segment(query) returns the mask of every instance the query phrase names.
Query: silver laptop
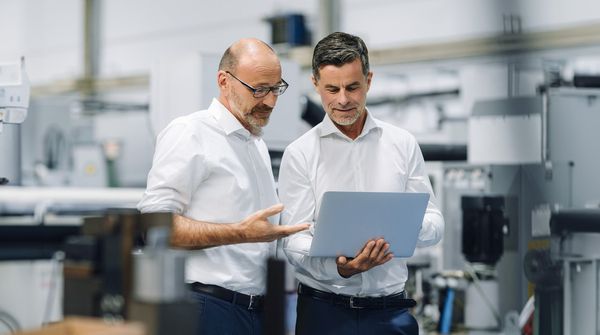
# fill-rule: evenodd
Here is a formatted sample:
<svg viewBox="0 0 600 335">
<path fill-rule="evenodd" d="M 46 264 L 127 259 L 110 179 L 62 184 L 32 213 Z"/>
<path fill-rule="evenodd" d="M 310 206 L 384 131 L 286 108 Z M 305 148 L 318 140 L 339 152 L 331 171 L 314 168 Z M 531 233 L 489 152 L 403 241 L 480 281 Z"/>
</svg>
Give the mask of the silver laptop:
<svg viewBox="0 0 600 335">
<path fill-rule="evenodd" d="M 325 257 L 333 257 L 341 255 L 353 258 L 369 239 L 383 238 L 389 243 L 391 252 L 397 257 L 411 257 L 414 252 L 429 198 L 429 193 L 355 192 L 326 192 L 323 196 L 319 214 L 315 226 L 313 241 L 308 256 Z"/>
</svg>

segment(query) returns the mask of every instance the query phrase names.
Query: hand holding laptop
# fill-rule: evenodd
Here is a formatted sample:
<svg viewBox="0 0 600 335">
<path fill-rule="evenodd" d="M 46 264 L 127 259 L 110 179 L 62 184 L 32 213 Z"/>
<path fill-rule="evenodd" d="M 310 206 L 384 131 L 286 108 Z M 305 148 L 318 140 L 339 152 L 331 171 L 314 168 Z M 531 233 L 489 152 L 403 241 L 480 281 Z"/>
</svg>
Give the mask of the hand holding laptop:
<svg viewBox="0 0 600 335">
<path fill-rule="evenodd" d="M 389 250 L 389 244 L 383 239 L 378 239 L 376 240 L 369 240 L 355 256 L 354 258 L 348 258 L 344 256 L 340 256 L 336 258 L 336 262 L 339 274 L 343 277 L 348 278 L 354 275 L 368 270 L 376 266 L 384 264 L 393 258 L 393 254 Z"/>
</svg>

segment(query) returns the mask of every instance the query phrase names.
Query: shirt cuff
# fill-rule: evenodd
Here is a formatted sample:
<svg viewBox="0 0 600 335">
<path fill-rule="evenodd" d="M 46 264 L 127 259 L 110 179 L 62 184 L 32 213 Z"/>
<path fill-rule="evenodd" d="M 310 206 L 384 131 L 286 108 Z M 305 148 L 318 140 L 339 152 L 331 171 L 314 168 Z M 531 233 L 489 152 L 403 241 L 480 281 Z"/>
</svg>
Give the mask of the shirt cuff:
<svg viewBox="0 0 600 335">
<path fill-rule="evenodd" d="M 324 270 L 327 274 L 327 276 L 333 279 L 346 279 L 339 274 L 337 267 L 336 258 L 334 257 L 328 257 L 324 259 Z"/>
</svg>

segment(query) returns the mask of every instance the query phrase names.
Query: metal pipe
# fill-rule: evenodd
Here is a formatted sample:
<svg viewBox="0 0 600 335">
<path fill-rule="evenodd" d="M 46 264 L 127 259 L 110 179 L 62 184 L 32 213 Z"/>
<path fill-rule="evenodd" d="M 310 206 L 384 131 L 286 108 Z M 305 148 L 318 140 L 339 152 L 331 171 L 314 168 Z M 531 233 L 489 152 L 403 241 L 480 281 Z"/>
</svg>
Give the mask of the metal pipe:
<svg viewBox="0 0 600 335">
<path fill-rule="evenodd" d="M 546 88 L 542 93 L 542 112 L 541 116 L 542 128 L 542 140 L 541 142 L 542 146 L 541 150 L 542 154 L 542 163 L 545 171 L 545 175 L 546 179 L 552 179 L 552 165 L 550 152 L 549 139 L 549 115 L 548 117 L 549 109 L 549 88 Z"/>
<path fill-rule="evenodd" d="M 318 40 L 334 32 L 340 31 L 340 14 L 341 8 L 339 0 L 321 0 L 319 3 L 319 11 L 320 15 L 319 20 L 319 36 Z"/>
<path fill-rule="evenodd" d="M 100 0 L 85 0 L 84 5 L 84 39 L 83 62 L 84 66 L 83 73 L 83 93 L 89 95 L 94 95 L 95 91 L 95 79 L 99 73 L 100 41 Z"/>
</svg>

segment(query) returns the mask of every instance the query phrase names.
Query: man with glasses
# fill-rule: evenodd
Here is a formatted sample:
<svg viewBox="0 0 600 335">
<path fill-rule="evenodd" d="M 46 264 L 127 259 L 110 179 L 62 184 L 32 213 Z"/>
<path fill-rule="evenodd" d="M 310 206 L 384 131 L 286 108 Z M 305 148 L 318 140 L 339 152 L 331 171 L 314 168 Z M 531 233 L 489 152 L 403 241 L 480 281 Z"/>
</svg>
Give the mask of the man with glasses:
<svg viewBox="0 0 600 335">
<path fill-rule="evenodd" d="M 207 109 L 175 119 L 158 135 L 152 168 L 148 176 L 147 188 L 138 208 L 141 212 L 173 212 L 174 216 L 171 235 L 171 245 L 190 250 L 186 268 L 186 279 L 198 304 L 199 334 L 262 334 L 262 306 L 266 283 L 266 260 L 276 250 L 275 240 L 306 229 L 308 225 L 278 226 L 279 214 L 284 207 L 278 201 L 267 147 L 260 137 L 279 96 L 284 93 L 288 85 L 281 77 L 281 65 L 274 51 L 264 42 L 254 39 L 243 39 L 231 45 L 222 56 L 216 78 L 220 93 Z"/>
<path fill-rule="evenodd" d="M 374 118 L 366 107 L 366 98 L 373 75 L 369 68 L 367 47 L 359 37 L 344 33 L 333 33 L 316 44 L 312 61 L 313 83 L 327 114 L 323 121 L 287 147 L 283 156 L 279 176 L 279 192 L 282 202 L 286 207 L 282 215 L 282 223 L 292 225 L 303 222 L 315 222 L 324 192 L 331 191 L 403 192 L 429 192 L 430 198 L 419 236 L 418 246 L 436 245 L 443 233 L 444 221 L 433 194 L 419 146 L 414 137 L 404 130 Z M 329 258 L 308 256 L 312 238 L 310 230 L 285 238 L 283 244 L 286 254 L 296 270 L 296 276 L 299 280 L 296 331 L 297 335 L 310 334 L 418 334 L 418 324 L 407 308 L 414 306 L 414 301 L 407 299 L 404 289 L 408 273 L 405 260 L 393 257 L 385 239 L 371 239 L 355 254 Z M 398 224 L 401 232 L 402 217 L 398 217 Z"/>
</svg>

